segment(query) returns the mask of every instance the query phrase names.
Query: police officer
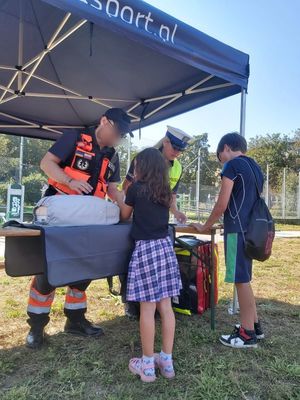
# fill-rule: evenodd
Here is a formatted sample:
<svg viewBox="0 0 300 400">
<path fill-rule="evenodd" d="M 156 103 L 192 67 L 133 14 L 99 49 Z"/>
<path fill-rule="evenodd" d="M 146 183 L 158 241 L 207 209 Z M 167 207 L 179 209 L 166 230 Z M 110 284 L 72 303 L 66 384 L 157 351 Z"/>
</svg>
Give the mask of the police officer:
<svg viewBox="0 0 300 400">
<path fill-rule="evenodd" d="M 178 159 L 178 158 L 187 147 L 192 137 L 180 129 L 169 126 L 167 126 L 167 131 L 165 137 L 158 142 L 154 147 L 158 148 L 162 153 L 166 160 L 169 166 L 169 171 L 170 187 L 172 191 L 172 203 L 170 209 L 171 212 L 179 223 L 185 223 L 187 218 L 177 207 L 177 193 L 182 173 L 182 166 Z M 134 302 L 126 302 L 126 277 L 124 276 L 120 277 L 121 283 L 121 289 L 122 299 L 125 304 L 125 313 L 130 318 L 135 318 L 138 313 L 138 308 Z M 131 183 L 134 181 L 134 160 L 133 160 L 128 171 L 125 179 L 123 183 L 123 190 L 126 192 Z"/>
<path fill-rule="evenodd" d="M 100 119 L 99 124 L 96 128 L 87 130 L 83 132 L 74 131 L 64 133 L 49 150 L 41 161 L 41 168 L 49 178 L 49 185 L 44 195 L 67 194 L 92 195 L 101 198 L 108 196 L 115 201 L 118 192 L 117 185 L 120 180 L 120 168 L 118 155 L 114 148 L 127 133 L 132 134 L 130 127 L 130 117 L 122 110 L 115 107 L 106 111 Z M 44 329 L 49 321 L 49 315 L 55 292 L 55 288 L 50 285 L 45 275 L 38 275 L 33 278 L 30 290 L 27 312 L 29 317 L 27 321 L 31 328 L 26 339 L 26 345 L 31 348 L 40 347 L 44 341 Z M 102 328 L 93 324 L 85 318 L 87 306 L 86 291 L 91 281 L 86 281 L 79 284 L 70 285 L 67 289 L 64 307 L 64 313 L 67 318 L 64 330 L 68 333 L 77 334 L 87 337 L 103 335 Z"/>
</svg>

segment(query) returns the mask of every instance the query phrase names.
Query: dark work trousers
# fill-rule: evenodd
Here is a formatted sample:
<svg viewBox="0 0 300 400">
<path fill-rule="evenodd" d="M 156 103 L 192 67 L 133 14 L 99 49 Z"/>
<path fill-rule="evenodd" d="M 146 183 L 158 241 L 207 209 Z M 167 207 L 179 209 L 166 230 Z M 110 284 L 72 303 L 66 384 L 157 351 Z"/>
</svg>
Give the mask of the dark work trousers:
<svg viewBox="0 0 300 400">
<path fill-rule="evenodd" d="M 31 291 L 30 297 L 34 296 L 33 301 L 41 299 L 46 298 L 45 296 L 48 296 L 47 300 L 48 310 L 45 306 L 45 311 L 35 312 L 34 307 L 33 306 L 33 310 L 28 309 L 27 313 L 29 317 L 27 321 L 31 327 L 35 325 L 46 326 L 49 321 L 49 314 L 52 301 L 54 297 L 54 293 L 56 288 L 50 285 L 48 281 L 46 276 L 42 274 L 43 275 L 36 275 L 33 280 L 32 284 Z M 64 312 L 65 316 L 71 320 L 75 321 L 79 321 L 83 319 L 86 312 L 86 301 L 85 306 L 81 308 L 76 309 L 72 309 L 64 308 Z M 85 296 L 85 290 L 87 289 L 91 282 L 90 280 L 78 283 L 69 285 L 68 288 L 69 293 L 73 289 L 80 291 L 74 293 L 78 296 Z M 31 306 L 29 304 L 28 308 Z"/>
</svg>

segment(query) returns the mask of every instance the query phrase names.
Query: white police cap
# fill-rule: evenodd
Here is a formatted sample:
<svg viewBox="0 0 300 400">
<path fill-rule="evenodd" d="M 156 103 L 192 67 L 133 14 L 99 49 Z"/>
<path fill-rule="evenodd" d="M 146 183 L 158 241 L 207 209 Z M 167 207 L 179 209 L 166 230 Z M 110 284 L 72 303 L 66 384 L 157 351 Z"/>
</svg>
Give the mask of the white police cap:
<svg viewBox="0 0 300 400">
<path fill-rule="evenodd" d="M 181 151 L 185 150 L 192 138 L 192 137 L 180 129 L 169 126 L 167 126 L 167 131 L 166 135 L 169 139 L 171 143 L 174 148 Z"/>
</svg>

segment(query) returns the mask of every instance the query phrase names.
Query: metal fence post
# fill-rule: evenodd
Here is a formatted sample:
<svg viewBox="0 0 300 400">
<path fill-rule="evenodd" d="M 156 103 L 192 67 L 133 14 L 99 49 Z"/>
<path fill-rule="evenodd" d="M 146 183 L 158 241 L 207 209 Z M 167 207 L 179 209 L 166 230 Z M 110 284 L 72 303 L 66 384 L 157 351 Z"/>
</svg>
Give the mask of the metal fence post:
<svg viewBox="0 0 300 400">
<path fill-rule="evenodd" d="M 283 178 L 282 195 L 282 218 L 284 219 L 286 215 L 286 168 L 284 168 L 283 171 Z"/>
<path fill-rule="evenodd" d="M 298 197 L 297 212 L 297 217 L 300 218 L 300 172 L 299 170 L 298 177 Z"/>
</svg>

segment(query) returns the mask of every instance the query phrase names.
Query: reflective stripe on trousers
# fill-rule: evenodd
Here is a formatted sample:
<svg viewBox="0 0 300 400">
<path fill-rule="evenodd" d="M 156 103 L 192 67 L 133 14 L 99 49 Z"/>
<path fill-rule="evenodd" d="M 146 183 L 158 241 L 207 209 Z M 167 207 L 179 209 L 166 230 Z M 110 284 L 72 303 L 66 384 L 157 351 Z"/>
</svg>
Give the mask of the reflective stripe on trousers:
<svg viewBox="0 0 300 400">
<path fill-rule="evenodd" d="M 28 303 L 27 312 L 29 312 L 37 314 L 43 314 L 43 313 L 47 314 L 49 313 L 54 299 L 55 291 L 52 291 L 51 293 L 44 295 L 37 291 L 38 290 L 34 288 L 35 277 L 32 281 L 29 294 L 29 298 Z"/>
<path fill-rule="evenodd" d="M 85 309 L 87 306 L 87 300 L 86 293 L 77 289 L 68 287 L 65 300 L 65 309 L 72 310 Z"/>
<path fill-rule="evenodd" d="M 30 289 L 29 296 L 27 311 L 28 312 L 36 314 L 46 314 L 50 313 L 52 303 L 53 303 L 55 293 L 55 289 L 50 293 L 45 295 L 39 292 L 34 286 L 35 279 L 33 279 Z M 67 292 L 65 298 L 65 303 L 64 308 L 69 310 L 73 310 L 86 309 L 87 305 L 87 300 L 86 296 L 85 291 L 81 291 L 77 289 L 68 287 Z"/>
</svg>

